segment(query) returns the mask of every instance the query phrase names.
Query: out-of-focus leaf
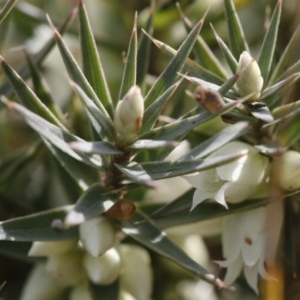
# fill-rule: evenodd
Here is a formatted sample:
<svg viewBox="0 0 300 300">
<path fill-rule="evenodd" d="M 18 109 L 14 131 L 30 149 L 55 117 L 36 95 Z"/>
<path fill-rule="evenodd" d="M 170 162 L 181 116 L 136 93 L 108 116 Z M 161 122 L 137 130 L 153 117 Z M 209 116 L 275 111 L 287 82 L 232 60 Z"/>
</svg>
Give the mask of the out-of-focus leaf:
<svg viewBox="0 0 300 300">
<path fill-rule="evenodd" d="M 139 140 L 132 144 L 125 149 L 136 150 L 154 149 L 161 148 L 174 148 L 178 146 L 179 144 L 179 142 L 173 141 L 165 141 L 147 140 Z"/>
<path fill-rule="evenodd" d="M 279 0 L 273 14 L 270 25 L 264 39 L 258 60 L 258 65 L 260 66 L 261 74 L 264 80 L 264 83 L 265 87 L 268 80 L 270 71 L 273 59 L 275 47 L 276 47 L 277 36 L 278 34 L 278 29 L 280 21 L 282 2 L 283 1 Z"/>
<path fill-rule="evenodd" d="M 94 153 L 106 155 L 119 155 L 123 154 L 123 152 L 111 144 L 107 142 L 91 142 L 82 141 L 78 142 L 73 142 L 69 143 L 69 145 L 73 150 L 85 153 Z"/>
<path fill-rule="evenodd" d="M 99 215 L 107 211 L 114 203 L 114 202 L 118 200 L 119 195 L 113 192 L 109 192 L 99 184 L 93 184 L 90 188 L 86 190 L 78 200 L 75 206 L 70 210 L 69 210 L 67 215 L 64 220 L 64 225 L 68 226 L 72 226 L 80 224 L 89 219 Z"/>
<path fill-rule="evenodd" d="M 185 269 L 189 271 L 198 277 L 216 286 L 224 288 L 230 288 L 226 284 L 212 274 L 207 271 L 190 258 L 186 253 L 169 239 L 164 232 L 160 231 L 154 224 L 154 223 L 148 220 L 146 216 L 139 212 L 137 212 L 130 220 L 122 222 L 117 223 L 121 228 L 123 232 L 158 254 L 172 261 Z"/>
<path fill-rule="evenodd" d="M 232 73 L 235 73 L 237 68 L 238 64 L 237 60 L 232 53 L 225 43 L 217 33 L 212 25 L 211 26 L 211 27 L 218 43 L 221 50 L 224 55 L 230 69 L 231 69 Z"/>
<path fill-rule="evenodd" d="M 5 61 L 1 56 L 0 61 L 2 68 L 9 80 L 14 90 L 21 102 L 25 107 L 38 114 L 50 122 L 62 128 L 66 128 L 59 120 L 48 108 L 35 94 L 29 87 L 22 79 Z"/>
<path fill-rule="evenodd" d="M 299 60 L 291 66 L 284 72 L 280 74 L 279 80 L 282 80 L 286 78 L 295 73 L 300 73 L 300 60 Z"/>
<path fill-rule="evenodd" d="M 40 51 L 35 54 L 32 55 L 32 60 L 35 65 L 40 65 L 44 59 L 54 46 L 55 44 L 55 40 L 53 36 L 43 47 Z M 59 29 L 60 34 L 63 34 L 66 30 L 69 24 L 73 19 L 75 16 L 77 12 L 77 8 L 70 13 L 70 14 L 63 23 L 61 27 Z M 0 94 L 4 94 L 8 97 L 12 96 L 13 90 L 9 82 L 4 82 L 0 87 Z M 24 63 L 17 71 L 18 74 L 23 78 L 27 78 L 30 74 L 27 63 Z M 4 108 L 3 107 L 3 103 L 1 101 L 0 103 L 0 109 Z"/>
<path fill-rule="evenodd" d="M 248 47 L 241 24 L 236 11 L 233 0 L 224 0 L 226 18 L 229 35 L 230 47 L 233 54 L 236 59 L 238 59 L 240 55 L 243 51 L 248 51 L 249 53 Z"/>
<path fill-rule="evenodd" d="M 27 58 L 28 66 L 29 68 L 34 91 L 37 96 L 54 115 L 55 117 L 65 123 L 64 119 L 63 114 L 58 105 L 54 102 L 50 93 L 43 79 L 38 70 L 34 64 L 31 58 L 27 52 L 25 52 L 26 60 Z"/>
<path fill-rule="evenodd" d="M 125 95 L 130 89 L 130 88 L 136 84 L 137 59 L 137 14 L 136 14 L 133 28 L 128 48 L 126 59 L 126 63 L 124 68 L 122 80 L 119 93 L 119 99 L 122 99 Z"/>
<path fill-rule="evenodd" d="M 271 113 L 269 109 L 264 103 L 260 102 L 255 102 L 257 103 L 252 103 L 248 105 L 248 109 L 249 109 L 251 115 L 255 117 L 257 119 L 262 121 L 266 123 L 272 123 L 274 120 L 274 118 Z"/>
<path fill-rule="evenodd" d="M 249 126 L 248 122 L 241 122 L 225 128 L 218 133 L 207 139 L 202 143 L 193 149 L 187 154 L 180 158 L 180 160 L 195 159 L 203 158 L 224 145 L 229 142 L 245 134 L 249 131 Z"/>
<path fill-rule="evenodd" d="M 203 160 L 197 160 L 165 161 L 149 162 L 141 163 L 139 167 L 139 165 L 129 165 L 122 167 L 128 172 L 137 173 L 141 172 L 141 175 L 147 174 L 147 176 L 151 176 L 154 180 L 163 179 L 180 176 L 213 168 L 233 161 L 247 154 L 248 153 L 244 151 L 244 152 L 232 154 L 233 155 L 220 156 L 211 158 L 207 158 Z"/>
<path fill-rule="evenodd" d="M 162 92 L 169 88 L 174 82 L 177 76 L 177 72 L 182 68 L 193 46 L 202 27 L 203 19 L 201 19 L 192 30 L 180 47 L 177 52 L 177 53 L 173 58 L 169 64 L 161 74 L 152 86 L 145 98 L 145 104 L 147 108 L 151 104 L 160 96 Z"/>
<path fill-rule="evenodd" d="M 74 82 L 73 81 L 72 85 L 79 97 L 85 107 L 89 113 L 88 116 L 97 133 L 99 133 L 102 138 L 106 138 L 110 141 L 114 141 L 114 127 L 112 122 L 111 119 L 104 115 L 98 108 L 95 104 L 88 96 L 81 87 Z"/>
<path fill-rule="evenodd" d="M 295 114 L 299 112 L 300 108 L 300 100 L 284 105 L 280 106 L 276 108 L 272 111 L 272 114 L 276 120 L 275 119 L 275 123 L 277 120 L 281 121 L 284 117 L 284 119 L 294 115 Z"/>
<path fill-rule="evenodd" d="M 138 183 L 145 186 L 149 188 L 155 188 L 158 186 L 157 185 L 153 180 L 149 174 L 145 171 L 141 165 L 134 163 L 132 163 L 128 165 L 123 165 L 115 164 L 116 167 L 129 179 L 136 183 Z"/>
<path fill-rule="evenodd" d="M 277 83 L 272 86 L 266 88 L 262 91 L 261 96 L 259 100 L 261 101 L 268 97 L 269 97 L 275 94 L 284 88 L 294 83 L 300 77 L 300 73 L 296 73 L 294 74 L 293 74 L 287 78 Z"/>
<path fill-rule="evenodd" d="M 181 81 L 179 81 L 170 87 L 150 105 L 147 107 L 144 113 L 143 120 L 143 124 L 141 129 L 139 133 L 139 135 L 143 135 L 143 133 L 145 133 L 151 130 L 154 126 L 157 121 L 157 120 L 163 109 L 163 108 L 167 101 L 178 87 Z"/>
<path fill-rule="evenodd" d="M 293 51 L 294 51 L 295 47 L 298 45 L 300 36 L 299 34 L 300 30 L 300 26 L 298 26 L 289 42 L 284 51 L 280 56 L 280 58 L 274 70 L 271 75 L 270 79 L 268 83 L 272 84 L 278 80 L 287 71 L 288 64 Z M 299 72 L 299 68 L 296 68 L 298 69 L 291 73 L 298 72 Z"/>
<path fill-rule="evenodd" d="M 218 91 L 222 96 L 226 95 L 226 94 L 234 85 L 238 79 L 239 78 L 239 74 L 236 74 L 234 75 L 227 80 L 218 90 Z"/>
<path fill-rule="evenodd" d="M 54 209 L 46 211 L 40 213 L 36 213 L 28 216 L 22 217 L 17 218 L 2 222 L 0 222 L 0 240 L 15 241 L 48 241 L 61 240 L 74 239 L 78 238 L 78 228 L 74 227 L 66 230 L 61 230 L 57 228 L 53 228 L 53 221 L 58 220 L 64 219 L 67 213 L 71 210 L 73 206 L 65 206 Z"/>
<path fill-rule="evenodd" d="M 276 156 L 280 156 L 284 151 L 284 147 L 281 145 L 274 143 L 267 143 L 269 144 L 260 145 L 256 145 L 254 146 L 259 152 L 260 153 L 266 156 L 270 156 L 271 157 Z"/>
<path fill-rule="evenodd" d="M 69 142 L 78 141 L 82 141 L 82 140 L 68 132 L 50 123 L 17 103 L 5 100 L 5 104 L 12 110 L 17 112 L 23 117 L 28 125 L 33 129 L 42 137 L 50 142 L 50 143 L 70 156 L 95 168 L 100 169 L 102 168 L 102 163 L 100 158 L 91 157 L 81 153 L 78 153 L 71 149 L 68 144 Z"/>
<path fill-rule="evenodd" d="M 14 6 L 16 4 L 17 0 L 8 0 L 5 5 L 4 5 L 0 11 L 0 25 L 2 22 L 7 16 Z"/>
<path fill-rule="evenodd" d="M 141 86 L 147 73 L 149 64 L 150 54 L 151 42 L 144 33 L 143 31 L 140 33 L 139 40 L 137 56 L 137 72 L 136 85 Z M 156 1 L 152 0 L 151 5 L 149 10 L 149 14 L 145 27 L 145 31 L 150 35 L 154 34 L 153 33 L 153 19 L 155 8 L 155 2 Z"/>
<path fill-rule="evenodd" d="M 240 102 L 238 101 L 225 105 L 224 108 L 213 114 L 207 111 L 203 112 L 198 115 L 178 120 L 170 124 L 160 127 L 156 128 L 150 132 L 145 134 L 140 138 L 144 139 L 167 140 L 182 140 L 191 130 L 199 125 L 204 123 L 218 116 L 235 108 Z"/>
<path fill-rule="evenodd" d="M 89 283 L 89 288 L 91 292 L 92 299 L 95 300 L 100 300 L 98 299 L 105 300 L 117 300 L 119 299 L 119 295 L 120 285 L 119 280 L 117 280 L 112 283 L 113 284 L 107 285 L 97 285 L 90 282 Z"/>
<path fill-rule="evenodd" d="M 106 110 L 109 114 L 112 119 L 113 117 L 113 105 L 109 89 L 108 88 L 106 79 L 98 53 L 97 48 L 88 17 L 84 3 L 80 0 L 79 5 L 80 31 L 81 49 L 82 53 L 83 71 L 88 81 L 94 90 Z"/>
<path fill-rule="evenodd" d="M 3 255 L 17 259 L 20 259 L 29 261 L 31 260 L 32 262 L 32 258 L 28 257 L 28 253 L 30 248 L 32 244 L 31 242 L 22 242 L 4 241 L 0 241 L 0 253 Z M 0 289 L 1 291 L 1 287 Z"/>
</svg>

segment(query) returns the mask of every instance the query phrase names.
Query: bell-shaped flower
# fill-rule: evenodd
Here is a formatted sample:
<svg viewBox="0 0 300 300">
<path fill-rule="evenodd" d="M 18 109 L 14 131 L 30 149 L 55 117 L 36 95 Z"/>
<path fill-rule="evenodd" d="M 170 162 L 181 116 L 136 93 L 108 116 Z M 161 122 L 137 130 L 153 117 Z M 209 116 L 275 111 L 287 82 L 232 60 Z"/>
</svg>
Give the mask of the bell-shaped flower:
<svg viewBox="0 0 300 300">
<path fill-rule="evenodd" d="M 291 150 L 286 152 L 280 157 L 275 157 L 272 163 L 272 170 L 277 178 L 278 185 L 285 191 L 294 191 L 300 189 L 300 153 L 296 151 Z"/>
<path fill-rule="evenodd" d="M 259 154 L 256 149 L 248 144 L 239 141 L 235 141 L 227 144 L 219 149 L 208 157 L 208 158 L 248 152 L 247 154 L 232 162 L 218 167 L 202 171 L 195 175 L 191 175 L 183 177 L 196 189 L 193 198 L 193 202 L 192 209 L 201 202 L 207 199 L 213 199 L 227 208 L 226 202 L 237 203 L 249 198 L 251 198 L 260 187 L 260 185 L 264 180 L 269 169 L 269 162 L 267 158 Z"/>
<path fill-rule="evenodd" d="M 248 100 L 254 101 L 258 100 L 260 96 L 261 91 L 263 87 L 263 80 L 260 69 L 257 63 L 246 50 L 240 56 L 240 57 L 236 73 L 237 72 L 240 75 L 236 83 L 236 87 L 238 91 L 241 96 L 247 96 L 253 93 L 253 96 Z"/>
<path fill-rule="evenodd" d="M 140 88 L 137 86 L 132 86 L 122 100 L 119 101 L 116 107 L 115 112 L 114 125 L 115 129 L 119 136 L 120 144 L 125 146 L 133 143 L 137 138 L 137 134 L 140 129 L 142 125 L 143 116 L 144 112 L 144 100 L 142 96 Z"/>
<path fill-rule="evenodd" d="M 152 287 L 152 272 L 150 262 L 150 258 L 148 252 L 144 249 L 138 246 L 128 245 L 120 244 L 120 250 L 122 258 L 123 272 L 121 278 L 121 286 L 127 291 L 136 299 L 143 300 L 147 300 L 151 299 Z"/>
<path fill-rule="evenodd" d="M 86 253 L 83 260 L 83 266 L 86 272 L 88 277 L 93 283 L 101 285 L 108 285 L 112 283 L 119 277 L 121 270 L 121 260 L 119 252 L 113 247 L 104 253 L 103 255 L 96 258 Z"/>
<path fill-rule="evenodd" d="M 270 279 L 265 269 L 265 263 L 272 264 L 274 259 L 278 243 L 283 217 L 283 211 L 281 203 L 270 204 L 269 207 L 263 207 L 248 211 L 231 215 L 225 218 L 224 226 L 222 236 L 223 255 L 226 261 L 217 262 L 220 266 L 228 268 L 226 274 L 224 281 L 229 284 L 232 284 L 243 270 L 247 283 L 258 294 L 258 275 L 266 279 Z M 276 215 L 276 226 L 267 226 L 267 213 L 272 213 L 272 217 Z M 267 236 L 271 234 L 272 230 L 272 243 L 267 244 Z"/>
<path fill-rule="evenodd" d="M 99 216 L 86 221 L 79 226 L 80 239 L 85 250 L 92 256 L 97 257 L 103 254 L 114 245 L 115 239 L 115 231 L 111 223 L 105 218 Z"/>
</svg>

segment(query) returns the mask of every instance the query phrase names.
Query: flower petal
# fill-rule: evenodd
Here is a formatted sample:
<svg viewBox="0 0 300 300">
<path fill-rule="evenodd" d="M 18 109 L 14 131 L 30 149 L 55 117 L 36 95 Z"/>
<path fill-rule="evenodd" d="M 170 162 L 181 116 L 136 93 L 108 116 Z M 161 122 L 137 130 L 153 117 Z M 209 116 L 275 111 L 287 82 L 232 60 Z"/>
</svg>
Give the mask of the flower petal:
<svg viewBox="0 0 300 300">
<path fill-rule="evenodd" d="M 244 274 L 247 282 L 250 287 L 258 294 L 258 285 L 257 287 L 258 279 L 258 263 L 251 267 L 247 266 L 244 267 Z"/>
<path fill-rule="evenodd" d="M 263 234 L 259 234 L 255 241 L 253 241 L 245 239 L 244 240 L 242 251 L 242 255 L 245 265 L 249 266 L 249 267 L 253 266 L 260 260 L 264 261 L 265 257 L 264 253 L 265 245 L 265 235 Z"/>
<path fill-rule="evenodd" d="M 237 256 L 239 257 L 232 263 L 228 266 L 226 274 L 224 280 L 226 283 L 231 284 L 235 281 L 241 272 L 241 271 L 243 267 L 243 262 L 241 256 Z"/>
<path fill-rule="evenodd" d="M 193 196 L 193 203 L 191 209 L 192 210 L 199 204 L 205 200 L 208 199 L 213 198 L 214 194 L 210 193 L 206 193 L 202 191 L 201 191 L 198 189 L 196 189 Z"/>
</svg>

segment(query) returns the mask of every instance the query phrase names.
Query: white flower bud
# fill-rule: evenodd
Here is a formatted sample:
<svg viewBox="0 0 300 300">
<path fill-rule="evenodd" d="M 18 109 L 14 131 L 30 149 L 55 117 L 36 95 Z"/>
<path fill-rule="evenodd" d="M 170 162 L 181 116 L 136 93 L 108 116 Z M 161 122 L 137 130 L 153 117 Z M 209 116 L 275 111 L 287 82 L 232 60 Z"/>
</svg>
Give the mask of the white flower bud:
<svg viewBox="0 0 300 300">
<path fill-rule="evenodd" d="M 58 285 L 56 281 L 46 272 L 44 264 L 39 264 L 34 267 L 29 276 L 26 282 L 21 295 L 20 300 L 56 300 L 63 299 L 64 288 Z"/>
<path fill-rule="evenodd" d="M 150 262 L 150 258 L 148 252 L 144 249 L 138 246 L 126 245 L 122 244 L 120 247 L 121 255 L 122 255 L 123 271 L 121 278 L 121 283 L 124 289 L 128 291 L 134 298 L 141 300 L 148 300 L 151 298 L 152 286 L 152 272 Z"/>
<path fill-rule="evenodd" d="M 33 242 L 28 254 L 30 256 L 45 256 L 56 255 L 65 253 L 69 251 L 76 246 L 77 242 L 77 240 L 67 240 L 69 241 L 65 241 L 45 242 L 38 242 L 40 241 Z"/>
<path fill-rule="evenodd" d="M 286 152 L 280 157 L 274 158 L 273 165 L 273 171 L 278 178 L 278 183 L 280 187 L 284 190 L 289 191 L 294 191 L 300 189 L 300 153 L 292 150 Z"/>
<path fill-rule="evenodd" d="M 102 285 L 108 285 L 112 283 L 119 277 L 121 269 L 121 260 L 120 256 L 118 252 L 115 248 L 112 248 L 106 252 L 101 256 L 96 258 L 86 253 L 83 260 L 83 265 L 87 273 L 88 278 L 94 283 Z"/>
<path fill-rule="evenodd" d="M 111 223 L 105 218 L 100 216 L 91 219 L 81 224 L 79 228 L 80 235 L 80 239 L 85 250 L 92 256 L 97 257 L 103 254 L 114 245 L 115 239 L 115 231 Z"/>
<path fill-rule="evenodd" d="M 85 278 L 85 274 L 84 270 L 82 266 L 82 257 L 83 253 L 78 250 L 76 251 L 72 251 L 65 254 L 59 255 L 54 255 L 49 257 L 46 266 L 46 270 L 51 276 L 57 280 L 58 284 L 65 287 L 74 285 L 81 281 Z"/>
<path fill-rule="evenodd" d="M 137 86 L 132 86 L 122 100 L 119 101 L 116 107 L 114 123 L 115 129 L 120 136 L 120 142 L 125 145 L 128 145 L 134 142 L 137 138 L 137 134 L 140 129 L 142 125 L 142 122 L 144 110 L 144 100 L 142 96 L 140 88 Z"/>
<path fill-rule="evenodd" d="M 236 88 L 241 96 L 247 96 L 253 93 L 256 93 L 248 100 L 255 101 L 259 99 L 263 85 L 263 79 L 261 75 L 260 69 L 257 63 L 246 50 L 240 56 L 238 66 L 236 72 L 240 74 L 236 84 Z"/>
</svg>

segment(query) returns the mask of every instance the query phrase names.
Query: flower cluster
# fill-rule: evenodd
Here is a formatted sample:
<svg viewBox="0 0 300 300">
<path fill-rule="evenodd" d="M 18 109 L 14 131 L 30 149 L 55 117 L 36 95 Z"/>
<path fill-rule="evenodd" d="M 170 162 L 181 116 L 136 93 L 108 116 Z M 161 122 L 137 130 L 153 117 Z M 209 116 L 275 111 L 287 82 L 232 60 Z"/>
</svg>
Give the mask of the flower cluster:
<svg viewBox="0 0 300 300">
<path fill-rule="evenodd" d="M 47 263 L 40 263 L 33 270 L 25 286 L 21 299 L 28 300 L 46 299 L 40 296 L 47 294 L 47 299 L 52 300 L 56 300 L 61 298 L 66 288 L 71 288 L 69 299 L 74 300 L 78 299 L 83 300 L 87 300 L 92 299 L 89 290 L 89 282 L 102 286 L 109 285 L 119 279 L 121 286 L 121 290 L 120 295 L 125 299 L 130 296 L 128 299 L 149 299 L 151 294 L 152 282 L 152 275 L 150 265 L 150 259 L 147 251 L 140 247 L 131 245 L 121 244 L 116 241 L 115 231 L 111 223 L 105 217 L 96 217 L 83 223 L 80 227 L 80 240 L 61 241 L 49 242 L 34 242 L 29 252 L 29 256 L 47 256 Z M 137 263 L 140 268 L 134 268 Z"/>
</svg>

